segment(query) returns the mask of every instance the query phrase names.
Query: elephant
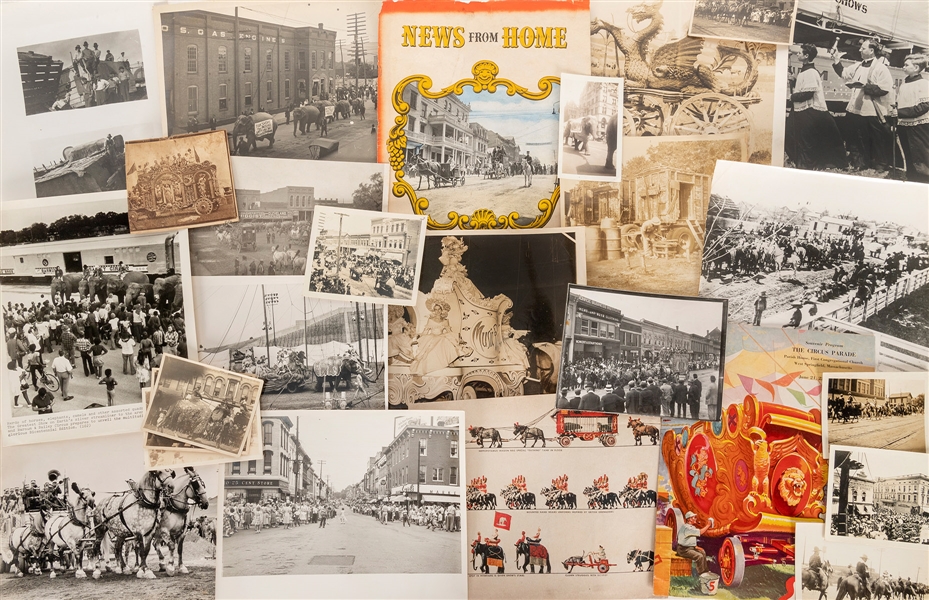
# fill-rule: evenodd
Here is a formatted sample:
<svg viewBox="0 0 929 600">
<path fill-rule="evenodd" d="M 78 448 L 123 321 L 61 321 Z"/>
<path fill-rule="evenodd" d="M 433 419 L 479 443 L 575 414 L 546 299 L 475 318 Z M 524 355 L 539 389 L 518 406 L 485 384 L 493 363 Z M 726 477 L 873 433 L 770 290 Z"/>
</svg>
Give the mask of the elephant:
<svg viewBox="0 0 929 600">
<path fill-rule="evenodd" d="M 297 136 L 298 126 L 301 134 L 309 134 L 311 124 L 316 124 L 319 129 L 328 133 L 324 116 L 324 112 L 315 106 L 309 105 L 295 108 L 293 113 L 294 123 L 294 136 Z"/>
<path fill-rule="evenodd" d="M 124 302 L 127 306 L 131 306 L 141 295 L 149 302 L 153 302 L 154 298 L 152 285 L 147 283 L 143 284 L 133 282 L 133 283 L 128 284 L 124 297 Z"/>
<path fill-rule="evenodd" d="M 63 302 L 68 301 L 74 292 L 78 292 L 81 299 L 87 296 L 87 284 L 82 273 L 65 273 L 60 279 L 54 278 L 51 284 L 51 294 L 53 298 L 61 293 Z"/>
<path fill-rule="evenodd" d="M 233 153 L 238 154 L 248 154 L 250 149 L 257 149 L 257 140 L 268 140 L 270 149 L 274 144 L 274 137 L 278 126 L 276 122 L 270 114 L 265 112 L 259 112 L 252 115 L 240 115 L 237 119 L 232 131 L 232 136 L 234 143 Z M 272 126 L 272 130 L 270 134 L 265 134 L 260 136 L 256 136 L 255 131 L 255 124 L 261 122 L 271 120 Z"/>
<path fill-rule="evenodd" d="M 92 275 L 87 278 L 88 296 L 92 302 L 95 301 L 105 301 L 106 296 L 107 282 L 103 276 L 96 275 Z"/>
<path fill-rule="evenodd" d="M 106 292 L 109 294 L 114 293 L 122 302 L 130 283 L 145 284 L 149 283 L 148 276 L 144 273 L 136 271 L 131 271 L 126 273 L 121 277 L 114 275 L 110 275 L 103 277 L 106 281 Z"/>
<path fill-rule="evenodd" d="M 311 369 L 317 381 L 315 392 L 322 392 L 327 382 L 330 386 L 330 391 L 338 391 L 338 385 L 344 380 L 347 390 L 351 391 L 351 381 L 352 375 L 356 374 L 363 373 L 361 365 L 357 359 L 350 357 L 334 356 L 317 361 L 312 365 Z"/>
<path fill-rule="evenodd" d="M 481 556 L 481 565 L 479 568 L 482 573 L 489 574 L 489 566 L 497 566 L 497 573 L 505 573 L 504 564 L 506 560 L 505 553 L 502 547 L 496 545 L 492 545 L 474 541 L 472 544 L 472 568 L 477 570 L 478 568 L 475 563 L 476 557 Z"/>
<path fill-rule="evenodd" d="M 613 170 L 614 168 L 613 156 L 617 148 L 618 138 L 618 114 L 613 114 L 608 121 L 606 132 L 607 148 L 605 168 Z"/>
<path fill-rule="evenodd" d="M 169 276 L 156 278 L 153 285 L 154 302 L 161 308 L 167 308 L 174 305 L 177 293 L 177 289 L 181 282 L 181 275 L 174 274 Z"/>
<path fill-rule="evenodd" d="M 337 118 L 349 119 L 351 115 L 351 110 L 352 108 L 350 102 L 346 100 L 339 100 L 335 105 L 335 114 Z"/>
<path fill-rule="evenodd" d="M 326 123 L 332 122 L 336 120 L 335 106 L 336 106 L 333 102 L 326 100 L 319 100 L 312 104 L 324 115 L 326 115 L 326 107 L 333 107 L 332 116 L 325 118 Z"/>
<path fill-rule="evenodd" d="M 546 571 L 551 574 L 551 565 L 548 551 L 545 546 L 535 543 L 531 544 L 525 541 L 517 544 L 516 568 L 520 570 L 519 561 L 519 557 L 524 555 L 525 561 L 521 568 L 525 574 L 527 567 L 531 568 L 531 572 L 535 574 L 535 566 L 539 565 L 539 575 Z"/>
<path fill-rule="evenodd" d="M 358 115 L 361 120 L 365 120 L 365 109 L 364 100 L 360 98 L 356 98 L 351 101 L 351 104 L 353 113 Z"/>
</svg>

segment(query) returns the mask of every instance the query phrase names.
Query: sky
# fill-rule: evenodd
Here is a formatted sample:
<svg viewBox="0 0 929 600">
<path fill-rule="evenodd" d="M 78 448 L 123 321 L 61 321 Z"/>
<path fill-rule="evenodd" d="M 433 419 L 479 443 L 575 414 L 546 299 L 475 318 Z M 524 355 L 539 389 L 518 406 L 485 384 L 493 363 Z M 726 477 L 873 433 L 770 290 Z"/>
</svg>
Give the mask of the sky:
<svg viewBox="0 0 929 600">
<path fill-rule="evenodd" d="M 591 18 L 600 18 L 610 23 L 620 26 L 626 33 L 631 35 L 650 25 L 648 21 L 644 21 L 640 24 L 635 23 L 628 15 L 628 9 L 642 4 L 641 0 L 612 0 L 610 1 L 592 1 L 590 5 Z M 681 1 L 665 1 L 661 8 L 661 15 L 664 21 L 662 31 L 668 35 L 668 39 L 678 39 L 686 36 L 689 30 L 693 3 L 689 1 Z M 653 43 L 652 49 L 656 49 L 658 45 Z"/>
<path fill-rule="evenodd" d="M 236 188 L 267 192 L 288 186 L 313 186 L 315 198 L 335 198 L 348 200 L 360 184 L 369 182 L 371 176 L 377 173 L 384 174 L 384 166 L 376 164 L 340 162 L 322 162 L 269 158 L 252 158 L 232 157 L 233 176 Z"/>
<path fill-rule="evenodd" d="M 27 200 L 9 201 L 3 203 L 3 214 L 0 226 L 3 230 L 18 230 L 38 222 L 49 224 L 62 217 L 78 214 L 85 215 L 94 215 L 100 212 L 127 212 L 126 197 L 105 200 L 85 201 L 80 199 L 83 195 L 73 195 L 64 200 L 60 197 L 31 199 Z"/>
<path fill-rule="evenodd" d="M 603 292 L 574 288 L 571 292 L 621 310 L 624 316 L 638 320 L 644 319 L 670 327 L 678 326 L 681 331 L 703 335 L 709 330 L 720 327 L 723 323 L 723 312 L 721 303 L 707 303 L 690 300 L 665 299 L 658 296 Z"/>
<path fill-rule="evenodd" d="M 557 152 L 557 147 L 555 143 L 558 138 L 558 118 L 560 86 L 556 85 L 548 98 L 538 101 L 529 100 L 518 95 L 508 96 L 503 85 L 493 94 L 486 92 L 475 93 L 471 87 L 465 87 L 463 93 L 458 96 L 463 103 L 470 104 L 469 122 L 478 123 L 503 137 L 514 137 L 523 154 L 528 149 L 533 155 L 537 155 L 546 160 L 552 160 L 546 151 Z"/>
<path fill-rule="evenodd" d="M 32 144 L 32 151 L 33 167 L 39 167 L 55 163 L 63 160 L 63 150 L 69 146 L 78 146 L 105 139 L 108 133 L 114 136 L 121 135 L 124 141 L 154 138 L 161 136 L 160 127 L 150 123 L 143 123 L 124 125 L 117 125 L 107 122 L 107 128 L 90 131 L 80 130 L 59 138 L 38 141 Z"/>
<path fill-rule="evenodd" d="M 888 395 L 898 393 L 911 393 L 914 397 L 926 393 L 926 380 L 924 376 L 923 378 L 903 379 L 885 379 L 885 391 Z"/>
<path fill-rule="evenodd" d="M 93 44 L 97 42 L 101 55 L 101 59 L 105 58 L 107 49 L 111 51 L 115 59 L 120 59 L 120 53 L 125 51 L 125 58 L 133 65 L 142 60 L 140 38 L 137 30 L 127 30 L 127 31 L 98 34 L 92 34 L 63 40 L 53 41 L 18 48 L 19 51 L 33 51 L 39 54 L 51 55 L 54 59 L 63 61 L 65 69 L 71 66 L 71 56 L 75 54 L 75 46 L 79 45 L 83 48 L 83 42 L 87 40 L 89 48 L 93 49 Z"/>
<path fill-rule="evenodd" d="M 716 167 L 712 184 L 712 192 L 749 205 L 759 204 L 771 208 L 785 207 L 796 210 L 802 207 L 817 213 L 827 208 L 832 215 L 843 214 L 855 215 L 859 219 L 880 222 L 888 221 L 901 225 L 911 226 L 924 233 L 929 232 L 929 204 L 925 185 L 807 171 L 743 163 L 719 162 Z"/>
<path fill-rule="evenodd" d="M 929 475 L 929 455 L 911 452 L 852 447 L 830 444 L 830 465 L 834 465 L 834 471 L 839 465 L 834 459 L 836 449 L 852 451 L 851 458 L 863 464 L 865 473 L 872 479 L 920 473 Z"/>
</svg>

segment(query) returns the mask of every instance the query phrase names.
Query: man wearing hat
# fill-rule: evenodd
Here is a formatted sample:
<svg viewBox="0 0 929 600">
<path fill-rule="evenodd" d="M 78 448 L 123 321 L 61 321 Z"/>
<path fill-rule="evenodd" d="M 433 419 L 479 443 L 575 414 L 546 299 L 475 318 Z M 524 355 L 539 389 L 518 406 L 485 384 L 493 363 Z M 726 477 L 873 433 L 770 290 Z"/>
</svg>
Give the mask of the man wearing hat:
<svg viewBox="0 0 929 600">
<path fill-rule="evenodd" d="M 867 591 L 868 596 L 870 597 L 870 570 L 867 564 L 868 557 L 864 553 L 860 558 L 860 560 L 857 564 L 855 570 L 864 590 Z"/>
<path fill-rule="evenodd" d="M 687 389 L 684 382 L 686 376 L 681 374 L 676 382 L 672 386 L 672 397 L 674 405 L 674 412 L 671 416 L 682 418 L 686 417 Z"/>
<path fill-rule="evenodd" d="M 650 395 L 650 401 L 646 409 L 646 413 L 653 415 L 660 415 L 662 392 L 658 384 L 657 380 L 653 378 L 649 378 L 647 384 L 647 390 Z"/>
<path fill-rule="evenodd" d="M 573 395 L 569 398 L 568 405 L 568 409 L 574 410 L 578 410 L 580 408 L 581 398 L 581 389 L 575 389 Z"/>
<path fill-rule="evenodd" d="M 754 307 L 755 311 L 754 316 L 753 325 L 760 326 L 763 313 L 767 307 L 767 300 L 766 291 L 762 291 L 759 297 L 755 300 Z"/>
<path fill-rule="evenodd" d="M 820 554 L 820 550 L 817 546 L 813 548 L 813 553 L 808 562 L 809 569 L 813 572 L 818 581 L 824 581 L 822 570 L 823 564 Z"/>
<path fill-rule="evenodd" d="M 698 537 L 703 534 L 710 528 L 714 521 L 712 517 L 708 519 L 707 525 L 702 528 L 696 526 L 697 519 L 696 515 L 693 511 L 689 511 L 684 515 L 685 523 L 679 526 L 677 537 L 677 547 L 676 552 L 678 556 L 694 561 L 698 572 L 698 576 L 708 572 L 706 553 L 705 550 L 697 546 Z"/>
<path fill-rule="evenodd" d="M 595 393 L 591 384 L 586 385 L 587 393 L 582 396 L 580 400 L 580 410 L 599 411 L 600 409 L 600 397 Z"/>
<path fill-rule="evenodd" d="M 702 393 L 702 382 L 699 381 L 698 374 L 694 373 L 690 382 L 689 389 L 687 395 L 687 399 L 692 419 L 699 419 L 699 412 Z"/>
<path fill-rule="evenodd" d="M 561 389 L 561 390 L 556 401 L 556 409 L 567 409 L 571 408 L 571 399 L 570 392 L 569 388 L 565 387 Z"/>
<path fill-rule="evenodd" d="M 629 382 L 629 391 L 626 395 L 625 398 L 626 409 L 629 414 L 640 414 L 641 410 L 641 394 L 639 390 L 638 382 L 634 379 Z"/>
<path fill-rule="evenodd" d="M 614 388 L 611 384 L 607 384 L 604 395 L 600 400 L 600 410 L 604 412 L 619 413 L 624 412 L 624 400 L 614 392 Z"/>
</svg>

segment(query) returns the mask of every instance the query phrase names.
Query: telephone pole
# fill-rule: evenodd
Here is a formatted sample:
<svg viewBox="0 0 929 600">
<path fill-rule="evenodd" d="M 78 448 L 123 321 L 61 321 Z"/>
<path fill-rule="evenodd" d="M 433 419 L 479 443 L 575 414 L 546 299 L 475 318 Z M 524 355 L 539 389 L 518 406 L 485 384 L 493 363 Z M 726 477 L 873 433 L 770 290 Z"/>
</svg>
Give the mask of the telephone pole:
<svg viewBox="0 0 929 600">
<path fill-rule="evenodd" d="M 358 88 L 359 47 L 359 36 L 364 36 L 366 27 L 365 18 L 365 13 L 352 13 L 347 16 L 347 24 L 348 34 L 354 38 L 355 81 L 355 87 Z"/>
</svg>

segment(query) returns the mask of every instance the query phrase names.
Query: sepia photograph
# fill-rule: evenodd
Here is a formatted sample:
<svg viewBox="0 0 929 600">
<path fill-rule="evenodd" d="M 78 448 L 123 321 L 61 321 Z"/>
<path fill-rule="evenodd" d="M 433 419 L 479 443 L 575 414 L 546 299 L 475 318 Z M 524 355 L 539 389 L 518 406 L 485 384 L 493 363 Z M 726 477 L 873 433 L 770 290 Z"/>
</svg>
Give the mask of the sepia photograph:
<svg viewBox="0 0 929 600">
<path fill-rule="evenodd" d="M 166 357 L 162 362 L 158 380 L 152 389 L 151 402 L 147 408 L 142 427 L 143 431 L 233 456 L 241 456 L 249 435 L 251 422 L 257 412 L 263 381 L 253 377 L 217 368 L 171 355 Z"/>
<path fill-rule="evenodd" d="M 125 144 L 125 152 L 130 228 L 133 233 L 139 232 L 198 227 L 238 221 L 238 208 L 234 192 L 227 140 L 221 133 L 208 132 L 161 139 L 132 141 Z"/>
<path fill-rule="evenodd" d="M 16 48 L 27 116 L 46 112 L 95 107 L 147 99 L 144 66 L 142 60 L 142 49 L 138 30 L 127 30 L 52 41 Z"/>
<path fill-rule="evenodd" d="M 922 453 L 844 446 L 832 443 L 829 450 L 829 465 L 831 470 L 827 492 L 825 536 L 827 541 L 852 541 L 862 547 L 911 548 L 929 543 L 929 455 Z"/>
<path fill-rule="evenodd" d="M 312 298 L 347 300 L 351 297 L 369 298 L 376 302 L 410 306 L 416 303 L 426 227 L 426 217 L 391 214 L 329 206 L 319 206 L 313 213 L 310 241 L 310 263 L 306 271 L 303 295 Z"/>
<path fill-rule="evenodd" d="M 902 547 L 885 544 L 876 548 L 863 548 L 854 540 L 825 539 L 822 523 L 797 523 L 796 528 L 796 579 L 802 586 L 797 595 L 798 600 L 821 600 L 826 597 L 836 597 L 842 594 L 861 593 L 863 580 L 868 582 L 873 595 L 915 597 L 929 593 L 926 566 L 929 562 L 929 548 Z"/>
<path fill-rule="evenodd" d="M 830 171 L 868 177 L 929 183 L 929 120 L 925 103 L 929 93 L 927 54 L 929 50 L 929 14 L 921 3 L 896 0 L 867 4 L 867 11 L 847 9 L 845 5 L 827 0 L 803 0 L 799 4 L 788 64 L 780 68 L 787 69 L 789 97 L 785 136 L 785 166 L 801 169 Z"/>
<path fill-rule="evenodd" d="M 850 446 L 926 453 L 929 442 L 927 427 L 928 416 L 925 410 L 925 400 L 929 375 L 925 372 L 888 372 L 879 374 L 871 373 L 827 373 L 823 375 L 823 401 L 825 417 L 823 421 L 823 451 L 827 454 L 829 445 L 834 443 Z"/>
<path fill-rule="evenodd" d="M 181 595 L 203 598 L 215 596 L 218 496 L 221 481 L 217 467 L 180 466 L 175 469 L 146 471 L 140 461 L 142 434 L 108 435 L 84 440 L 77 452 L 73 443 L 61 442 L 4 448 L 0 482 L 2 490 L 0 542 L 3 548 L 4 573 L 0 577 L 0 593 L 6 598 L 63 598 L 74 596 L 98 598 L 121 596 L 150 600 Z M 47 538 L 34 531 L 57 533 Z M 100 461 L 88 461 L 87 456 L 100 457 Z"/>
<path fill-rule="evenodd" d="M 556 406 L 562 409 L 697 419 L 714 421 L 719 419 L 722 394 L 722 379 L 727 322 L 727 301 L 686 297 L 642 294 L 570 285 L 565 316 L 565 330 Z"/>
<path fill-rule="evenodd" d="M 697 295 L 699 287 L 700 255 L 703 245 L 712 174 L 717 160 L 745 160 L 747 156 L 747 137 L 742 134 L 709 137 L 671 136 L 623 137 L 623 181 L 619 183 L 563 181 L 567 224 L 585 226 L 588 242 L 587 252 L 588 284 L 597 287 L 652 293 Z"/>
<path fill-rule="evenodd" d="M 719 38 L 749 42 L 777 44 L 785 44 L 789 42 L 798 0 L 754 0 L 750 2 L 737 0 L 697 0 L 693 5 L 693 18 L 689 35 L 710 38 Z"/>
<path fill-rule="evenodd" d="M 257 377 L 264 381 L 260 402 L 262 410 L 307 409 L 383 409 L 385 405 L 385 379 L 384 306 L 380 304 L 309 298 L 302 295 L 302 285 L 298 282 L 258 284 L 225 283 L 209 278 L 194 278 L 196 310 L 202 320 L 199 326 L 199 360 L 204 364 Z"/>
<path fill-rule="evenodd" d="M 231 138 L 230 147 L 235 154 L 272 158 L 327 160 L 376 163 L 378 48 L 378 17 L 380 2 L 352 1 L 335 3 L 216 2 L 157 7 L 155 17 L 161 31 L 158 37 L 160 64 L 166 95 L 164 123 L 168 136 L 208 129 L 224 131 Z"/>
<path fill-rule="evenodd" d="M 385 199 L 384 178 L 386 170 L 385 165 L 330 162 L 324 164 L 299 161 L 233 157 L 231 163 L 234 170 L 239 222 L 190 230 L 192 271 L 194 276 L 246 276 L 295 275 L 301 277 L 305 274 L 313 213 L 318 206 L 376 211 L 382 211 Z"/>
<path fill-rule="evenodd" d="M 559 128 L 562 132 L 558 162 L 560 179 L 582 179 L 586 181 L 618 182 L 620 178 L 622 159 L 621 133 L 618 127 L 622 104 L 623 79 L 618 78 L 595 77 L 566 74 L 561 77 L 560 114 Z"/>
<path fill-rule="evenodd" d="M 472 233 L 451 237 L 436 233 L 426 237 L 419 299 L 413 307 L 388 306 L 388 402 L 391 408 L 401 409 L 436 400 L 468 400 L 477 398 L 553 394 L 557 387 L 564 310 L 568 283 L 585 282 L 582 231 L 568 228 L 544 232 L 496 233 Z M 492 262 L 495 269 L 480 268 Z"/>
<path fill-rule="evenodd" d="M 700 296 L 730 299 L 730 320 L 762 326 L 825 329 L 843 332 L 880 334 L 878 365 L 890 370 L 913 370 L 910 360 L 898 354 L 898 347 L 915 356 L 929 356 L 929 328 L 924 309 L 929 288 L 929 209 L 925 203 L 926 186 L 896 182 L 720 161 L 714 173 L 703 256 Z"/>
</svg>

